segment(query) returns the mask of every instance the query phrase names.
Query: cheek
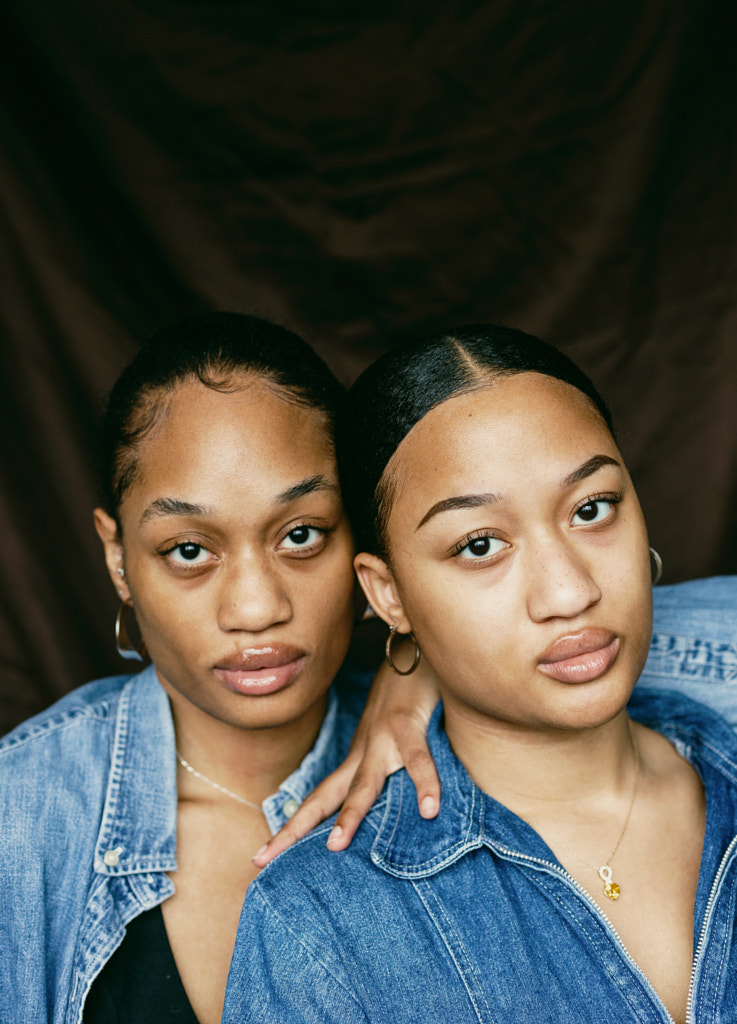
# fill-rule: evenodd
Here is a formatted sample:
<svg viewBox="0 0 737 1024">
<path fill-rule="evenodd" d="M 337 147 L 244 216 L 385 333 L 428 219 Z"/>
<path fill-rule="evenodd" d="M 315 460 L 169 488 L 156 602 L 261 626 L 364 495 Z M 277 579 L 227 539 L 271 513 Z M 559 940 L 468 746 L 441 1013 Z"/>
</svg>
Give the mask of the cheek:
<svg viewBox="0 0 737 1024">
<path fill-rule="evenodd" d="M 156 650 L 164 648 L 177 651 L 193 651 L 201 645 L 202 637 L 215 617 L 215 610 L 212 606 L 214 598 L 208 587 L 194 588 L 188 592 L 181 587 L 173 586 L 156 564 L 144 563 L 132 565 L 129 572 L 133 604 L 142 634 L 151 655 L 155 659 Z"/>
<path fill-rule="evenodd" d="M 207 617 L 203 615 L 201 606 L 197 606 L 194 610 L 183 607 L 181 603 L 170 601 L 160 603 L 149 601 L 137 611 L 141 633 L 153 662 L 157 663 L 165 657 L 173 656 L 181 660 L 193 660 L 205 645 L 205 639 Z"/>
<path fill-rule="evenodd" d="M 294 596 L 300 608 L 294 610 L 303 621 L 309 622 L 313 635 L 319 639 L 321 647 L 326 650 L 341 645 L 347 646 L 353 628 L 354 614 L 354 593 L 355 579 L 352 566 L 352 550 L 347 544 L 336 550 L 327 558 L 315 564 L 314 569 L 299 575 L 295 582 Z"/>
<path fill-rule="evenodd" d="M 405 577 L 405 586 L 398 586 L 403 605 L 417 642 L 438 674 L 453 674 L 466 669 L 476 672 L 502 661 L 508 662 L 510 645 L 514 648 L 519 632 L 520 618 L 514 595 L 509 593 L 509 586 L 485 587 L 469 570 L 468 579 L 461 573 L 434 580 L 425 577 L 412 579 Z M 514 623 L 518 624 L 516 632 L 509 629 Z"/>
</svg>

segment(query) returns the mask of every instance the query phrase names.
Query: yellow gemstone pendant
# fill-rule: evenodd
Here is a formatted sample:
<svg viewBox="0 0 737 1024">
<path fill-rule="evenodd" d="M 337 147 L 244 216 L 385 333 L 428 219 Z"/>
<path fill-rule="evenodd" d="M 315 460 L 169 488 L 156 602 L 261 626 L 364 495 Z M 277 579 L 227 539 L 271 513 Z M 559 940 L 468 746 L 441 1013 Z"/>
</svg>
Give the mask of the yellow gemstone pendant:
<svg viewBox="0 0 737 1024">
<path fill-rule="evenodd" d="M 620 886 L 612 880 L 612 868 L 608 865 L 604 865 L 599 869 L 598 874 L 604 883 L 603 890 L 604 895 L 611 900 L 615 901 L 619 899 L 621 893 Z"/>
</svg>

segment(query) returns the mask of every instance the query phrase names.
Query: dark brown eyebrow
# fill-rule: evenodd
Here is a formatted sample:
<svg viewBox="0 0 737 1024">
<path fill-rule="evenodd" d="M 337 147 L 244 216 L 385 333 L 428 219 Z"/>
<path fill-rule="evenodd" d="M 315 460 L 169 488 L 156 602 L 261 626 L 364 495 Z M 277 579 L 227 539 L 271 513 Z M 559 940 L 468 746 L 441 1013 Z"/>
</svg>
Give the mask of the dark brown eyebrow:
<svg viewBox="0 0 737 1024">
<path fill-rule="evenodd" d="M 143 512 L 140 520 L 141 524 L 157 517 L 171 515 L 177 516 L 206 518 L 215 515 L 214 510 L 210 507 L 170 497 L 162 497 L 154 500 Z M 306 495 L 323 490 L 339 494 L 339 486 L 321 475 L 316 475 L 301 481 L 280 494 L 274 500 L 275 504 L 284 505 Z"/>
<path fill-rule="evenodd" d="M 320 491 L 328 491 L 339 494 L 339 488 L 337 484 L 320 475 L 317 475 L 303 480 L 291 487 L 277 496 L 275 500 L 277 504 L 286 504 L 306 495 Z"/>
<path fill-rule="evenodd" d="M 416 532 L 433 517 L 440 513 L 464 509 L 471 509 L 493 504 L 501 500 L 501 496 L 493 493 L 485 493 L 451 497 L 438 502 L 430 508 L 416 527 Z M 611 465 L 621 468 L 620 464 L 614 459 L 606 455 L 596 455 L 575 470 L 562 481 L 562 488 L 569 487 L 588 478 L 604 466 Z"/>
<path fill-rule="evenodd" d="M 439 513 L 463 509 L 472 509 L 495 503 L 499 500 L 499 496 L 488 492 L 488 494 L 476 494 L 453 497 L 441 500 L 431 507 L 416 527 L 416 532 L 433 517 Z"/>
<path fill-rule="evenodd" d="M 207 517 L 212 515 L 212 510 L 206 506 L 192 503 L 180 499 L 163 497 L 155 499 L 144 511 L 141 516 L 140 523 L 142 524 L 152 519 L 162 516 L 171 515 L 193 517 Z"/>
<path fill-rule="evenodd" d="M 571 486 L 588 478 L 604 466 L 611 465 L 621 469 L 620 463 L 610 456 L 601 454 L 594 456 L 564 479 L 562 486 L 564 488 Z"/>
</svg>

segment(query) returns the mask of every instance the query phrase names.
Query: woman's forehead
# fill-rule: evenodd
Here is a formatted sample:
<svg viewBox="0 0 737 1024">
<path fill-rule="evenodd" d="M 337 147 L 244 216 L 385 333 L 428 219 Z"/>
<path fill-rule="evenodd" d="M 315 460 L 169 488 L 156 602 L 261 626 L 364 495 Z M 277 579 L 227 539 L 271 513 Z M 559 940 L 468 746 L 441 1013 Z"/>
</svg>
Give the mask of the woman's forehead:
<svg viewBox="0 0 737 1024">
<path fill-rule="evenodd" d="M 395 501 L 411 490 L 424 493 L 462 486 L 464 479 L 497 479 L 506 483 L 521 476 L 546 475 L 552 460 L 575 469 L 578 460 L 583 462 L 600 453 L 621 458 L 609 430 L 590 399 L 571 385 L 537 373 L 524 373 L 499 379 L 486 387 L 455 396 L 431 410 L 404 438 L 388 467 L 395 484 Z"/>
<path fill-rule="evenodd" d="M 335 475 L 334 456 L 326 418 L 320 411 L 285 400 L 257 381 L 253 385 L 222 393 L 198 383 L 184 384 L 171 395 L 165 414 L 139 447 L 137 477 L 132 489 L 157 490 L 161 488 L 221 492 L 231 488 L 240 492 L 246 482 L 253 488 L 260 484 L 279 493 L 294 480 L 318 473 Z"/>
</svg>

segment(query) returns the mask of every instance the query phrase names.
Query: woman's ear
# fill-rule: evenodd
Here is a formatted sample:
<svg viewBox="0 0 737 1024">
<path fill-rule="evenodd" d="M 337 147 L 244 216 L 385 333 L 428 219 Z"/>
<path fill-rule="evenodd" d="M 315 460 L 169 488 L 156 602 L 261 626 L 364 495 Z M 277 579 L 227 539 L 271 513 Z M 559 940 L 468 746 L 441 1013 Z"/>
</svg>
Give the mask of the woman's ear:
<svg viewBox="0 0 737 1024">
<path fill-rule="evenodd" d="M 412 630 L 402 605 L 393 575 L 385 562 L 377 556 L 361 551 L 354 559 L 354 567 L 360 583 L 372 608 L 388 625 L 395 625 L 399 633 L 408 633 Z"/>
<path fill-rule="evenodd" d="M 123 561 L 123 548 L 117 523 L 110 515 L 101 508 L 95 508 L 94 513 L 95 527 L 104 547 L 106 564 L 114 587 L 122 601 L 131 604 L 131 597 L 129 588 L 125 578 L 125 571 Z"/>
</svg>

